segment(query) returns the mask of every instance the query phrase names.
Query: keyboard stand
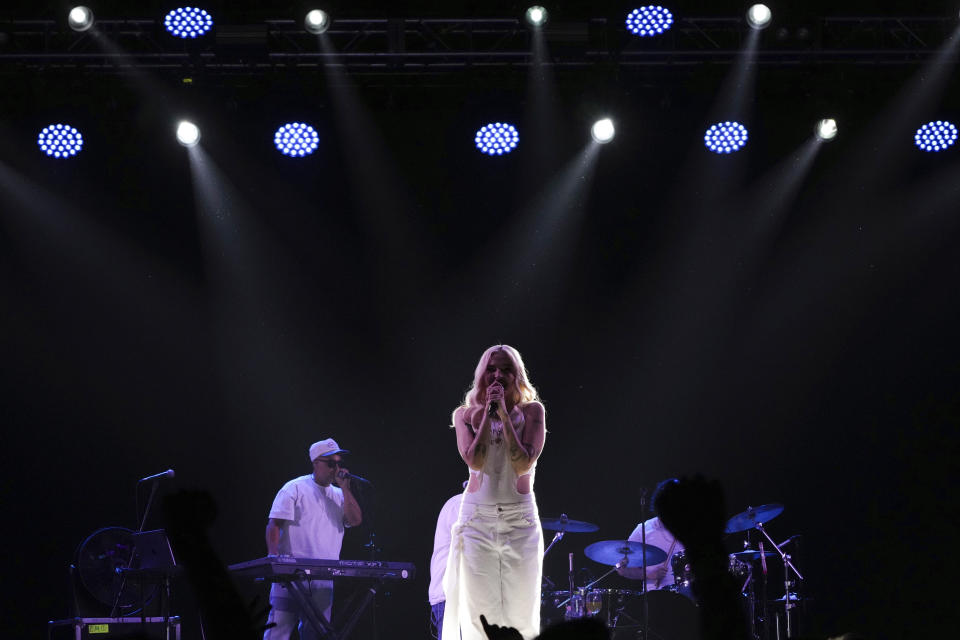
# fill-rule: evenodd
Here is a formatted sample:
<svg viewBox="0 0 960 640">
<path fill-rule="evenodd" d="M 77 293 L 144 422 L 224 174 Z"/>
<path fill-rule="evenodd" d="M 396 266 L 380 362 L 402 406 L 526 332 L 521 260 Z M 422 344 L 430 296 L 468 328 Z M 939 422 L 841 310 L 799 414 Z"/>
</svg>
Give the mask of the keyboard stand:
<svg viewBox="0 0 960 640">
<path fill-rule="evenodd" d="M 376 580 L 365 592 L 362 599 L 352 611 L 349 615 L 346 622 L 341 630 L 338 640 L 346 640 L 350 633 L 362 614 L 373 601 L 382 583 L 382 580 Z M 356 593 L 347 608 L 351 606 L 356 598 Z"/>
<path fill-rule="evenodd" d="M 296 601 L 307 621 L 320 637 L 329 640 L 340 640 L 341 636 L 335 630 L 330 623 L 326 621 L 323 615 L 314 602 L 310 597 L 309 589 L 305 581 L 301 580 L 295 580 L 287 583 L 292 597 Z"/>
</svg>

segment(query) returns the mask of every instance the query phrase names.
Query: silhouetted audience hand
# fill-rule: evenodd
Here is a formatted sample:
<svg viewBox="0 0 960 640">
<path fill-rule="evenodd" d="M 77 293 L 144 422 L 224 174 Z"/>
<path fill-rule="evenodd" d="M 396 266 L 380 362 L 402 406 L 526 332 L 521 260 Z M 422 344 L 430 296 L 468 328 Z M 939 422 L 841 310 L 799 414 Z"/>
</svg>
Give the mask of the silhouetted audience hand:
<svg viewBox="0 0 960 640">
<path fill-rule="evenodd" d="M 691 478 L 684 478 L 664 486 L 657 497 L 654 507 L 663 523 L 687 549 L 718 543 L 722 543 L 726 521 L 726 510 L 722 487 L 717 480 L 709 481 L 698 475 Z"/>
<path fill-rule="evenodd" d="M 605 624 L 600 620 L 594 617 L 583 618 L 560 622 L 547 628 L 538 636 L 537 640 L 609 640 L 610 634 Z"/>
<path fill-rule="evenodd" d="M 210 494 L 200 491 L 181 491 L 166 497 L 162 504 L 168 537 L 179 561 L 185 568 L 187 578 L 195 589 L 200 607 L 204 630 L 204 637 L 208 640 L 254 640 L 260 638 L 263 627 L 256 624 L 235 587 L 225 566 L 219 559 L 209 541 L 206 530 L 215 520 L 217 511 L 215 503 Z M 269 608 L 256 614 L 262 617 Z"/>
<path fill-rule="evenodd" d="M 524 640 L 522 635 L 516 628 L 505 626 L 502 627 L 498 625 L 488 623 L 485 616 L 481 615 L 480 620 L 486 635 L 489 640 Z"/>
<path fill-rule="evenodd" d="M 722 488 L 717 481 L 709 481 L 698 475 L 692 478 L 683 478 L 662 489 L 654 506 L 662 522 L 685 547 L 694 578 L 693 591 L 698 601 L 702 636 L 703 640 L 744 640 L 749 638 L 748 623 L 741 607 L 739 585 L 727 570 L 728 558 L 723 546 L 726 512 Z"/>
<path fill-rule="evenodd" d="M 565 621 L 552 625 L 543 631 L 535 640 L 609 640 L 610 636 L 606 625 L 601 621 L 595 618 L 584 618 Z M 488 623 L 484 615 L 480 615 L 480 621 L 489 640 L 523 640 L 522 634 L 514 627 L 500 626 Z"/>
</svg>

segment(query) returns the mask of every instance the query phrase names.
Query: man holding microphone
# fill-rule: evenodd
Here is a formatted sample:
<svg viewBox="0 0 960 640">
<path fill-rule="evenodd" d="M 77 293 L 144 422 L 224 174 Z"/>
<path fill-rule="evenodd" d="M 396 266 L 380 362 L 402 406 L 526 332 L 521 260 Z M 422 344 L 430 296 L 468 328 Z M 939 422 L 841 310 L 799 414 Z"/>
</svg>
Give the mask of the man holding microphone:
<svg viewBox="0 0 960 640">
<path fill-rule="evenodd" d="M 312 444 L 308 451 L 314 472 L 290 480 L 279 490 L 271 508 L 265 534 L 268 555 L 286 555 L 303 558 L 339 559 L 345 527 L 356 527 L 363 521 L 361 509 L 351 489 L 351 477 L 348 470 L 342 466 L 342 455 L 350 452 L 343 449 L 331 437 Z M 273 583 L 270 594 L 271 611 L 268 622 L 275 624 L 264 633 L 264 640 L 287 640 L 298 623 L 301 640 L 313 640 L 317 635 L 284 583 Z M 322 611 L 327 623 L 331 619 L 333 596 L 333 582 L 328 580 L 311 580 L 309 584 L 309 593 L 316 610 Z"/>
</svg>

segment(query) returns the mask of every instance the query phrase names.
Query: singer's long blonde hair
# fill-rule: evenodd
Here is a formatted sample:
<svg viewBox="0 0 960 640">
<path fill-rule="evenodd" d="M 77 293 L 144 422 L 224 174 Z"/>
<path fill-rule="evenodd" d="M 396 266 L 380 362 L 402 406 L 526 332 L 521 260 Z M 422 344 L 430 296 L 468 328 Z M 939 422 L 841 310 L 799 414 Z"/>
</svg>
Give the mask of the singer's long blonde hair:
<svg viewBox="0 0 960 640">
<path fill-rule="evenodd" d="M 527 370 L 520 354 L 516 349 L 508 345 L 493 345 L 484 351 L 476 367 L 472 386 L 467 392 L 460 407 L 467 409 L 486 405 L 486 385 L 484 381 L 486 370 L 491 358 L 492 354 L 499 351 L 508 356 L 512 363 L 515 374 L 515 381 L 511 388 L 504 390 L 509 402 L 516 406 L 540 400 L 537 390 L 530 381 Z"/>
</svg>

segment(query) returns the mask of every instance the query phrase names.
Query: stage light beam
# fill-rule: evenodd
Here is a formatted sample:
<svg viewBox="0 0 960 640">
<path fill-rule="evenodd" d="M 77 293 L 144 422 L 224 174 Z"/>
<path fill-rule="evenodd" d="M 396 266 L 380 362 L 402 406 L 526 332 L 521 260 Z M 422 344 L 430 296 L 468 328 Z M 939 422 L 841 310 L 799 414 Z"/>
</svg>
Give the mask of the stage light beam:
<svg viewBox="0 0 960 640">
<path fill-rule="evenodd" d="M 830 118 L 826 118 L 819 121 L 816 128 L 816 135 L 817 139 L 824 142 L 828 142 L 834 139 L 838 132 L 838 127 L 835 119 Z"/>
<path fill-rule="evenodd" d="M 75 31 L 81 32 L 89 30 L 94 25 L 94 15 L 91 9 L 85 6 L 79 5 L 71 9 L 68 15 L 68 23 L 71 29 Z"/>
<path fill-rule="evenodd" d="M 593 140 L 600 144 L 604 144 L 608 143 L 614 138 L 615 132 L 614 124 L 610 118 L 605 118 L 595 122 L 591 129 L 591 135 Z"/>
<path fill-rule="evenodd" d="M 315 9 L 308 12 L 304 20 L 305 29 L 310 33 L 318 35 L 327 31 L 330 25 L 330 19 L 328 14 L 321 10 Z"/>
<path fill-rule="evenodd" d="M 746 15 L 749 25 L 754 29 L 760 30 L 765 28 L 770 24 L 772 17 L 772 13 L 769 7 L 763 4 L 755 4 L 749 8 Z"/>
<path fill-rule="evenodd" d="M 533 27 L 540 27 L 544 25 L 548 18 L 548 13 L 544 7 L 535 5 L 528 8 L 525 15 L 526 21 Z"/>
<path fill-rule="evenodd" d="M 187 121 L 179 121 L 176 132 L 176 136 L 179 143 L 186 147 L 192 147 L 199 143 L 200 135 L 200 130 L 194 123 Z"/>
</svg>

